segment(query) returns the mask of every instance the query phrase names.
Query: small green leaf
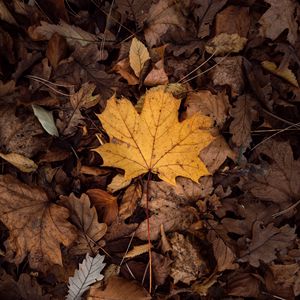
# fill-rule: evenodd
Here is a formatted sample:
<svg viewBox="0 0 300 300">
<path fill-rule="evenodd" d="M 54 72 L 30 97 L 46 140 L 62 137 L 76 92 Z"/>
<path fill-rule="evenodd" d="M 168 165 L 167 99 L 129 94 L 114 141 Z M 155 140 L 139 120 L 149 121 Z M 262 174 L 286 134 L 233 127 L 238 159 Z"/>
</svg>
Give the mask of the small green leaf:
<svg viewBox="0 0 300 300">
<path fill-rule="evenodd" d="M 51 111 L 48 111 L 41 107 L 37 105 L 32 105 L 33 110 L 34 114 L 38 119 L 45 131 L 51 135 L 55 136 L 59 136 L 59 135 L 58 131 L 54 122 L 54 119 Z"/>
</svg>

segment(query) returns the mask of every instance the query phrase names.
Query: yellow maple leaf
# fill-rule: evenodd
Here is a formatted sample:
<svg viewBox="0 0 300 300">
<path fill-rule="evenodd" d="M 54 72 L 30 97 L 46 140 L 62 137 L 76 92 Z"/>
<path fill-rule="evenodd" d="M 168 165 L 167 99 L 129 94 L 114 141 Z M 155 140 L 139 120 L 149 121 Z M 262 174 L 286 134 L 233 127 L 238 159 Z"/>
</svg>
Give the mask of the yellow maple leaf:
<svg viewBox="0 0 300 300">
<path fill-rule="evenodd" d="M 114 96 L 108 100 L 106 108 L 103 113 L 97 116 L 111 139 L 111 143 L 104 144 L 94 150 L 102 156 L 105 166 L 110 166 L 120 168 L 125 170 L 125 180 L 131 179 L 145 173 L 150 172 L 157 174 L 159 178 L 171 184 L 175 185 L 177 176 L 187 177 L 197 182 L 200 177 L 210 174 L 203 162 L 198 157 L 199 152 L 209 144 L 214 138 L 209 131 L 213 123 L 211 118 L 201 115 L 197 113 L 190 118 L 180 122 L 178 120 L 178 110 L 181 103 L 171 93 L 165 92 L 163 88 L 150 90 L 146 93 L 144 104 L 141 114 L 139 115 L 129 100 L 125 99 L 117 100 Z"/>
</svg>

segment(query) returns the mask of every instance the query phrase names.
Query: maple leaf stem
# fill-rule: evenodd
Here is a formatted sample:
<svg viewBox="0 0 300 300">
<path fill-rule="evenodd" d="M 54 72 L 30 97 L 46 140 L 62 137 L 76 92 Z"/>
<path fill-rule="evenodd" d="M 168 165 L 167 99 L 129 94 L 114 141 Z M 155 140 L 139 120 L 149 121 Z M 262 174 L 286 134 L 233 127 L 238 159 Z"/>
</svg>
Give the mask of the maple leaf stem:
<svg viewBox="0 0 300 300">
<path fill-rule="evenodd" d="M 149 262 L 149 292 L 151 295 L 152 287 L 152 261 L 151 248 L 150 229 L 149 210 L 149 191 L 150 185 L 151 173 L 149 170 L 148 174 L 146 186 L 146 211 L 147 225 L 148 243 Z"/>
</svg>

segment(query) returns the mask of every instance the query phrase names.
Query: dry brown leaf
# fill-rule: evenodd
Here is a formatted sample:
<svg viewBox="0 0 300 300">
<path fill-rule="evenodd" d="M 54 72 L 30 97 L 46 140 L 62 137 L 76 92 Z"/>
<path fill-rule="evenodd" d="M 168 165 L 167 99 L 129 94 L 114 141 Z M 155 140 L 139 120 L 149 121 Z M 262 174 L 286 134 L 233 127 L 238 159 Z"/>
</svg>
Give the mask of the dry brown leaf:
<svg viewBox="0 0 300 300">
<path fill-rule="evenodd" d="M 261 294 L 261 290 L 260 288 L 261 280 L 254 275 L 256 274 L 252 274 L 247 272 L 242 272 L 242 270 L 238 270 L 230 274 L 227 279 L 227 284 L 226 288 L 228 295 L 240 297 L 249 297 L 258 298 Z"/>
<path fill-rule="evenodd" d="M 282 297 L 286 299 L 293 299 L 294 296 L 298 296 L 299 290 L 297 294 L 295 288 L 296 282 L 299 281 L 300 272 L 299 268 L 299 264 L 295 263 L 289 264 L 284 265 L 278 264 L 274 264 L 269 266 L 270 270 L 266 274 L 265 280 L 267 289 L 269 293 Z"/>
<path fill-rule="evenodd" d="M 217 268 L 218 272 L 222 272 L 226 270 L 233 270 L 238 268 L 239 266 L 236 262 L 235 264 L 236 257 L 234 253 L 225 243 L 221 238 L 220 236 L 217 236 L 215 231 L 211 230 L 210 229 L 208 236 L 207 235 L 208 240 L 212 243 L 214 255 L 217 262 Z"/>
<path fill-rule="evenodd" d="M 233 108 L 230 109 L 230 115 L 234 118 L 230 125 L 230 132 L 232 135 L 232 141 L 239 147 L 243 147 L 243 151 L 244 150 L 249 147 L 252 140 L 251 135 L 251 126 L 253 121 L 257 119 L 257 112 L 253 108 L 255 103 L 252 97 L 247 94 L 245 94 L 237 98 Z"/>
<path fill-rule="evenodd" d="M 172 256 L 174 260 L 171 266 L 171 270 L 170 275 L 173 277 L 175 285 L 179 281 L 180 281 L 186 284 L 190 284 L 190 282 L 195 280 L 203 276 L 208 273 L 207 267 L 205 262 L 200 255 L 200 251 L 194 246 L 188 238 L 180 234 L 176 233 L 170 240 L 172 247 Z"/>
<path fill-rule="evenodd" d="M 213 274 L 200 283 L 196 282 L 192 285 L 192 287 L 193 291 L 194 291 L 201 296 L 207 296 L 208 293 L 210 288 L 217 282 L 218 276 L 216 273 L 213 273 Z"/>
<path fill-rule="evenodd" d="M 158 285 L 163 285 L 165 282 L 170 273 L 170 266 L 172 262 L 172 260 L 166 256 L 164 256 L 155 252 L 152 251 L 151 253 L 152 259 L 152 265 L 155 282 Z"/>
<path fill-rule="evenodd" d="M 125 178 L 123 175 L 119 174 L 113 178 L 111 183 L 107 186 L 107 190 L 112 193 L 113 193 L 124 188 L 125 188 L 130 185 L 131 181 L 131 178 L 130 180 L 126 179 Z"/>
<path fill-rule="evenodd" d="M 129 60 L 130 66 L 133 70 L 136 76 L 139 78 L 142 70 L 145 64 L 150 58 L 149 52 L 144 44 L 134 37 L 131 44 L 129 52 Z"/>
<path fill-rule="evenodd" d="M 223 10 L 216 15 L 216 23 L 215 27 L 216 35 L 223 33 L 233 34 L 235 33 L 242 37 L 247 37 L 250 25 L 249 7 L 229 5 Z"/>
<path fill-rule="evenodd" d="M 261 26 L 259 31 L 261 36 L 269 38 L 273 40 L 277 38 L 284 30 L 288 29 L 288 33 L 287 38 L 290 43 L 293 44 L 297 41 L 297 35 L 298 25 L 296 20 L 294 16 L 296 9 L 296 1 L 290 0 L 285 0 L 284 5 L 284 9 L 282 5 L 282 1 L 278 0 L 265 0 L 265 2 L 269 3 L 271 6 L 262 16 L 259 20 Z"/>
<path fill-rule="evenodd" d="M 200 156 L 206 165 L 208 169 L 212 174 L 217 170 L 218 170 L 227 158 L 227 157 L 233 159 L 231 160 L 236 160 L 236 156 L 235 152 L 231 149 L 223 137 L 220 135 L 221 136 L 217 136 L 215 140 L 207 147 L 200 152 Z"/>
<path fill-rule="evenodd" d="M 67 247 L 73 242 L 77 235 L 75 227 L 68 222 L 69 213 L 67 209 L 61 206 L 49 202 L 47 195 L 43 190 L 37 187 L 31 187 L 21 182 L 9 175 L 0 175 L 0 219 L 10 231 L 9 239 L 5 241 L 6 253 L 6 258 L 10 261 L 18 265 L 23 261 L 27 254 L 30 267 L 45 272 L 54 264 L 62 265 L 62 260 L 60 246 L 62 244 Z"/>
<path fill-rule="evenodd" d="M 67 48 L 67 44 L 65 38 L 56 33 L 54 33 L 50 39 L 47 46 L 46 55 L 53 68 L 56 68 L 60 61 L 66 56 Z"/>
<path fill-rule="evenodd" d="M 105 236 L 105 240 L 109 241 L 116 240 L 120 238 L 123 238 L 130 235 L 135 231 L 138 226 L 138 224 L 136 223 L 127 224 L 123 221 L 117 220 L 111 224 L 108 228 L 108 230 Z"/>
<path fill-rule="evenodd" d="M 247 250 L 240 250 L 240 256 L 239 261 L 244 262 L 249 262 L 249 264 L 255 267 L 259 267 L 261 260 L 265 263 L 269 263 L 276 259 L 276 251 L 279 251 L 291 245 L 296 236 L 294 232 L 295 230 L 288 225 L 278 228 L 274 227 L 272 223 L 268 224 L 269 225 L 263 228 L 263 222 L 259 221 L 255 221 L 253 225 L 252 240 L 248 245 Z"/>
<path fill-rule="evenodd" d="M 231 106 L 229 102 L 228 97 L 225 92 L 221 92 L 215 95 L 214 95 L 208 90 L 203 90 L 198 92 L 190 93 L 189 94 L 185 102 L 186 109 L 186 113 L 187 119 L 193 115 L 198 112 L 205 115 L 210 116 L 216 123 L 218 127 L 222 127 L 228 117 L 228 112 Z"/>
<path fill-rule="evenodd" d="M 17 23 L 15 19 L 7 8 L 4 2 L 5 1 L 0 1 L 0 18 L 1 20 L 13 25 L 16 25 L 17 27 Z"/>
<path fill-rule="evenodd" d="M 158 2 L 153 4 L 150 8 L 147 16 L 147 20 L 148 26 L 144 29 L 144 33 L 147 44 L 151 47 L 159 43 L 163 34 L 164 34 L 170 29 L 175 29 L 179 27 L 183 28 L 185 24 L 185 20 L 179 11 L 177 11 L 176 6 L 172 0 L 159 0 Z"/>
<path fill-rule="evenodd" d="M 282 69 L 279 67 L 277 67 L 275 63 L 268 61 L 264 61 L 260 64 L 262 64 L 263 68 L 276 75 L 284 79 L 296 87 L 299 87 L 299 85 L 295 75 L 288 67 Z"/>
<path fill-rule="evenodd" d="M 215 58 L 217 64 L 214 68 L 210 74 L 214 85 L 221 85 L 219 86 L 228 85 L 231 87 L 231 95 L 234 97 L 240 95 L 244 89 L 244 77 L 242 69 L 242 62 L 243 60 L 241 56 L 236 56 L 232 57 L 221 58 L 219 57 Z"/>
<path fill-rule="evenodd" d="M 113 276 L 108 279 L 107 284 L 104 290 L 92 286 L 90 290 L 87 299 L 88 300 L 133 300 L 131 299 L 138 300 L 149 300 L 152 298 L 145 289 L 136 282 L 132 280 L 128 280 L 124 278 L 116 276 Z"/>
<path fill-rule="evenodd" d="M 137 206 L 137 202 L 141 199 L 142 195 L 142 190 L 140 184 L 136 183 L 138 184 L 133 184 L 128 187 L 125 192 L 122 198 L 122 201 L 120 205 L 119 211 L 119 215 L 122 220 L 126 219 L 132 215 Z"/>
<path fill-rule="evenodd" d="M 103 165 L 117 167 L 125 170 L 125 179 L 131 179 L 145 173 L 150 172 L 157 174 L 159 178 L 171 184 L 176 185 L 175 177 L 180 176 L 187 177 L 197 182 L 200 176 L 210 175 L 203 163 L 198 157 L 199 152 L 208 145 L 214 139 L 210 132 L 212 121 L 209 117 L 204 116 L 200 114 L 196 114 L 191 118 L 187 119 L 180 123 L 178 121 L 178 110 L 180 103 L 171 93 L 165 92 L 163 88 L 150 90 L 146 93 L 143 109 L 140 115 L 137 112 L 130 101 L 126 99 L 117 100 L 114 96 L 108 101 L 105 111 L 98 116 L 110 138 L 115 142 L 108 143 L 95 149 L 95 151 L 101 155 L 104 161 Z"/>
<path fill-rule="evenodd" d="M 70 46 L 75 47 L 76 43 L 78 43 L 83 46 L 93 43 L 97 41 L 97 37 L 95 35 L 83 30 L 79 27 L 72 25 L 68 24 L 61 19 L 59 25 L 50 24 L 42 20 L 40 26 L 30 26 L 28 29 L 28 33 L 31 39 L 35 41 L 50 40 L 53 34 L 56 33 L 65 38 L 67 42 Z"/>
<path fill-rule="evenodd" d="M 77 198 L 73 193 L 68 196 L 60 196 L 60 204 L 68 208 L 71 213 L 71 221 L 75 224 L 78 229 L 79 233 L 78 237 L 76 240 L 76 245 L 72 247 L 71 252 L 76 255 L 80 255 L 88 253 L 92 254 L 99 249 L 99 247 L 103 246 L 103 242 L 99 242 L 105 234 L 108 226 L 104 223 L 99 223 L 97 213 L 95 208 L 91 206 L 89 197 L 85 194 L 82 194 L 80 198 Z"/>
<path fill-rule="evenodd" d="M 152 69 L 146 77 L 144 81 L 144 84 L 148 86 L 154 86 L 168 84 L 168 81 L 169 83 L 168 77 L 164 69 L 164 61 L 162 60 L 158 60 L 160 61 L 156 62 Z"/>
<path fill-rule="evenodd" d="M 116 219 L 118 215 L 118 207 L 117 198 L 105 191 L 100 189 L 90 189 L 86 191 L 87 194 L 90 198 L 91 202 L 95 207 L 98 213 L 99 217 L 101 216 L 104 223 L 108 225 L 112 224 Z"/>
<path fill-rule="evenodd" d="M 216 55 L 224 55 L 228 53 L 237 53 L 241 51 L 245 46 L 247 42 L 247 39 L 236 34 L 221 33 L 213 38 L 213 39 L 206 44 L 205 48 L 206 52 L 210 53 L 210 54 L 214 53 Z"/>
<path fill-rule="evenodd" d="M 135 246 L 129 251 L 128 252 L 124 257 L 125 258 L 132 258 L 148 252 L 149 250 L 149 245 L 148 243 L 146 244 Z M 152 249 L 152 244 L 151 247 Z"/>
<path fill-rule="evenodd" d="M 129 85 L 135 85 L 139 84 L 139 80 L 134 74 L 131 68 L 130 69 L 129 59 L 127 58 L 125 58 L 121 60 L 112 68 L 112 72 L 113 71 L 119 74 L 126 80 Z"/>
<path fill-rule="evenodd" d="M 77 110 L 81 108 L 87 108 L 85 109 L 95 106 L 100 100 L 100 95 L 92 95 L 96 87 L 96 85 L 95 84 L 87 82 L 83 84 L 78 92 L 72 94 L 70 98 L 70 101 L 72 106 L 74 110 Z"/>
<path fill-rule="evenodd" d="M 265 201 L 271 201 L 279 205 L 281 209 L 285 209 L 291 205 L 293 199 L 300 199 L 300 187 L 299 183 L 300 173 L 300 160 L 294 160 L 292 149 L 288 142 L 278 142 L 273 140 L 269 140 L 261 145 L 256 150 L 258 154 L 266 155 L 273 160 L 271 163 L 266 163 L 263 172 L 256 172 L 250 173 L 243 183 L 243 188 L 250 192 L 252 195 Z"/>
<path fill-rule="evenodd" d="M 24 172 L 28 173 L 36 171 L 36 170 L 38 167 L 38 165 L 32 160 L 20 154 L 16 153 L 14 153 L 4 154 L 0 152 L 0 157 L 13 165 L 21 171 Z"/>
<path fill-rule="evenodd" d="M 2 97 L 9 94 L 13 93 L 15 89 L 15 81 L 13 80 L 11 80 L 4 83 L 1 81 L 0 82 L 0 97 Z"/>
</svg>

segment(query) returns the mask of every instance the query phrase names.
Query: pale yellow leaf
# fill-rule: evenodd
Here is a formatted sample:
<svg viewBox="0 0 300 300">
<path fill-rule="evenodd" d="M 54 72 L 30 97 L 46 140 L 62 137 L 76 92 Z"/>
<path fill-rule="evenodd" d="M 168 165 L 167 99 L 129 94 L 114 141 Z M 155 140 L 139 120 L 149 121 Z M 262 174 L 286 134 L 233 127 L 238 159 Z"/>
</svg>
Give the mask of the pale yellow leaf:
<svg viewBox="0 0 300 300">
<path fill-rule="evenodd" d="M 110 137 L 112 142 L 99 147 L 94 150 L 102 156 L 105 166 L 110 166 L 120 168 L 125 170 L 124 180 L 128 180 L 149 172 L 156 174 L 163 180 L 171 184 L 176 185 L 175 177 L 180 176 L 187 177 L 197 182 L 201 176 L 210 175 L 210 174 L 203 162 L 199 159 L 198 155 L 200 151 L 213 141 L 214 137 L 211 135 L 210 130 L 212 126 L 212 119 L 197 113 L 190 118 L 180 122 L 178 120 L 178 110 L 181 102 L 163 89 L 155 89 L 147 91 L 143 108 L 140 116 L 130 101 L 124 98 L 118 101 L 114 95 L 107 103 L 105 111 L 98 116 L 104 128 Z"/>
<path fill-rule="evenodd" d="M 37 164 L 35 164 L 35 162 L 28 158 L 20 154 L 16 153 L 12 153 L 6 154 L 0 153 L 0 157 L 2 158 L 13 165 L 21 171 L 26 173 L 33 172 L 38 168 Z"/>
<path fill-rule="evenodd" d="M 150 58 L 149 52 L 148 51 L 144 44 L 137 39 L 133 37 L 129 52 L 129 61 L 130 65 L 134 72 L 137 77 L 139 77 L 144 65 Z"/>
<path fill-rule="evenodd" d="M 276 64 L 270 61 L 264 61 L 260 64 L 262 64 L 263 68 L 276 75 L 284 79 L 294 86 L 299 87 L 296 77 L 293 72 L 289 69 L 287 68 L 281 69 L 276 66 Z"/>
<path fill-rule="evenodd" d="M 240 52 L 244 47 L 246 45 L 247 39 L 247 38 L 242 37 L 235 33 L 234 34 L 222 33 L 213 38 L 205 47 L 206 51 L 207 52 L 211 54 L 213 53 L 216 55 L 224 55 L 231 52 L 236 53 Z"/>
</svg>

